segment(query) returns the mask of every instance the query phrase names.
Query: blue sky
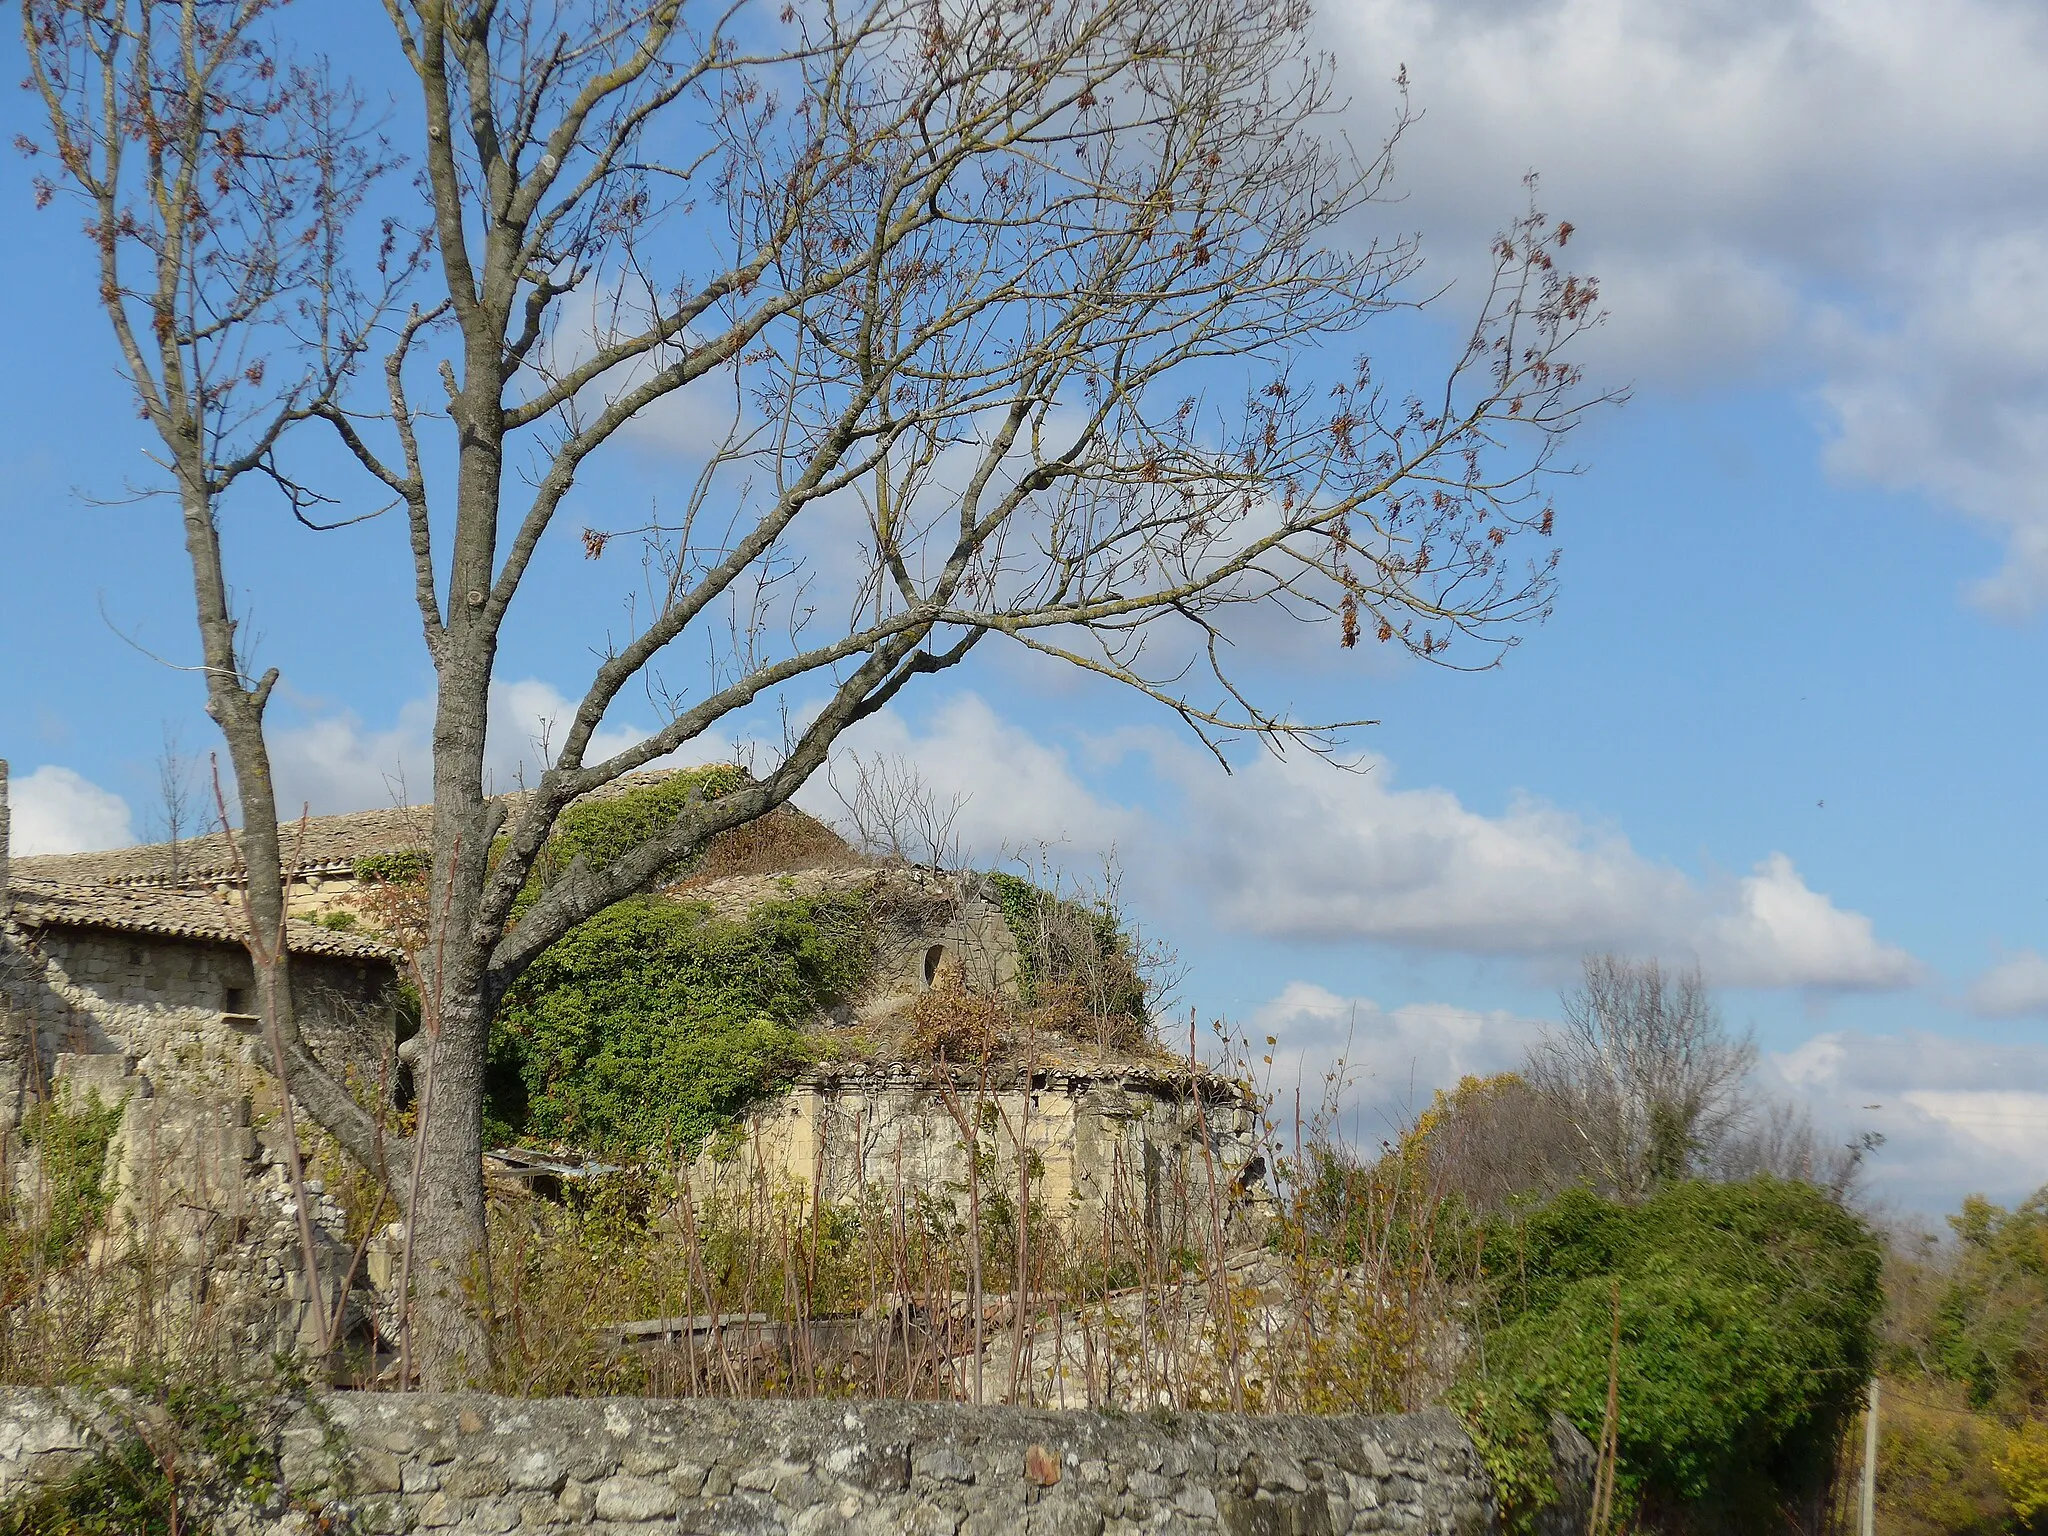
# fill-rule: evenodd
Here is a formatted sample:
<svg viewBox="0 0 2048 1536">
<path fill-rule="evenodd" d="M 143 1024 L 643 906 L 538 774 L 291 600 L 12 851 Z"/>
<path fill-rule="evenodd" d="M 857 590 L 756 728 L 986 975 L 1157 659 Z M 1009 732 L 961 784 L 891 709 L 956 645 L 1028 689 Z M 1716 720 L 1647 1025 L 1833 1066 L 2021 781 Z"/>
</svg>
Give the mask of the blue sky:
<svg viewBox="0 0 2048 1536">
<path fill-rule="evenodd" d="M 975 663 L 868 728 L 862 749 L 903 753 L 964 805 L 961 828 L 984 861 L 1039 847 L 1080 878 L 1113 846 L 1133 908 L 1184 956 L 1189 1004 L 1282 1039 L 1278 1067 L 1310 1077 L 1348 1039 L 1361 1125 L 1379 1125 L 1458 1072 L 1510 1065 L 1586 949 L 1613 946 L 1706 965 L 1732 1021 L 1758 1030 L 1767 1078 L 1836 1131 L 1883 1130 L 1876 1192 L 1908 1210 L 1939 1211 L 1969 1188 L 2015 1199 L 2048 1177 L 2048 830 L 2042 815 L 2048 528 L 2048 15 L 2000 0 L 1632 6 L 1617 0 L 1324 0 L 1321 25 L 1369 134 L 1404 63 L 1424 118 L 1401 148 L 1399 225 L 1423 231 L 1432 278 L 1453 282 L 1439 322 L 1388 336 L 1395 365 L 1426 369 L 1528 168 L 1603 284 L 1611 319 L 1586 359 L 1599 381 L 1635 390 L 1573 442 L 1586 473 L 1557 490 L 1566 560 L 1556 613 L 1491 674 L 1461 675 L 1339 652 L 1326 636 L 1267 634 L 1253 656 L 1260 680 L 1306 707 L 1377 716 L 1351 743 L 1361 771 L 1249 757 L 1227 778 L 1143 702 L 1000 654 Z M 150 478 L 70 211 L 31 213 L 25 168 L 0 161 L 0 225 L 16 280 L 0 292 L 0 655 L 0 751 L 15 765 L 18 848 L 90 847 L 149 834 L 155 758 L 166 721 L 196 750 L 212 745 L 190 661 L 182 556 L 167 504 L 96 505 Z M 286 689 L 276 721 L 286 792 L 333 811 L 422 795 L 427 687 L 396 527 L 312 536 L 254 496 L 229 507 L 229 552 Z M 573 694 L 632 571 L 559 549 L 504 661 L 501 759 L 508 773 L 537 719 Z M 674 490 L 680 459 L 651 429 L 591 491 L 590 522 Z M 6 93 L 4 138 L 33 127 L 27 93 Z"/>
</svg>

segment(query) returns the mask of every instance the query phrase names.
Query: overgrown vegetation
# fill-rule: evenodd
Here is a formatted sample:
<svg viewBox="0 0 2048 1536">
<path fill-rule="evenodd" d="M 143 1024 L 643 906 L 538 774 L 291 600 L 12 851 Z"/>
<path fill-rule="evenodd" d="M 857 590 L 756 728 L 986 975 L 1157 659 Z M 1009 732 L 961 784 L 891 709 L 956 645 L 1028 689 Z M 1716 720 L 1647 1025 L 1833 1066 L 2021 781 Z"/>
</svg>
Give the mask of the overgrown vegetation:
<svg viewBox="0 0 2048 1536">
<path fill-rule="evenodd" d="M 2041 1529 L 2048 1510 L 2048 1188 L 2009 1209 L 1972 1196 L 1949 1219 L 1946 1242 L 1924 1233 L 1895 1236 L 1887 1265 L 1888 1319 L 1882 1355 L 1884 1399 L 1879 1466 L 1879 1511 L 1884 1527 L 1907 1536 L 1974 1536 Z"/>
<path fill-rule="evenodd" d="M 858 993 L 873 966 L 873 935 L 860 897 L 840 894 L 772 901 L 737 921 L 720 918 L 706 905 L 654 895 L 611 906 L 550 948 L 508 997 L 494 1024 L 488 1109 L 495 1137 L 569 1143 L 602 1155 L 675 1159 L 791 1077 L 810 1057 L 805 1030 L 821 1011 Z"/>
<path fill-rule="evenodd" d="M 1146 989 L 1133 943 L 1111 901 L 1081 901 L 1058 894 L 1017 875 L 999 871 L 984 875 L 1019 951 L 1021 998 L 1027 1006 L 1072 1010 L 1089 1017 L 1116 1022 L 1120 1038 L 1110 1043 L 1132 1043 L 1143 1038 L 1148 1019 Z"/>
<path fill-rule="evenodd" d="M 272 1394 L 249 1383 L 235 1383 L 189 1372 L 176 1378 L 133 1378 L 122 1381 L 130 1397 L 112 1417 L 124 1422 L 129 1433 L 111 1454 L 89 1461 L 68 1479 L 0 1504 L 0 1536 L 207 1536 L 214 1531 L 246 1528 L 245 1509 L 278 1505 L 280 1491 L 274 1441 L 278 1408 Z"/>
<path fill-rule="evenodd" d="M 1611 1363 L 1618 1362 L 1619 1504 L 1703 1530 L 1762 1531 L 1785 1509 L 1811 1505 L 1825 1492 L 1842 1428 L 1855 1410 L 1872 1362 L 1881 1303 L 1881 1249 L 1864 1223 L 1810 1185 L 1762 1177 L 1733 1183 L 1674 1180 L 1634 1207 L 1573 1189 L 1519 1220 L 1495 1219 L 1482 1250 L 1484 1338 L 1465 1397 L 1490 1428 L 1523 1432 L 1560 1410 L 1597 1444 L 1605 1423 Z"/>
<path fill-rule="evenodd" d="M 1864 1381 L 1881 1365 L 1889 1394 L 1879 1472 L 1882 1528 L 1922 1535 L 2029 1531 L 2048 1503 L 2048 1192 L 2010 1211 L 1973 1199 L 1952 1222 L 1953 1242 L 1881 1246 L 1844 1200 L 1841 1168 L 1795 1137 L 1770 1143 L 1788 1177 L 1744 1171 L 1764 1157 L 1746 1082 L 1729 1076 L 1710 1001 L 1678 989 L 1680 1030 L 1617 1012 L 1631 1039 L 1705 1063 L 1712 1094 L 1685 1096 L 1645 1048 L 1629 1076 L 1587 1088 L 1597 1051 L 1445 1091 L 1398 1143 L 1369 1156 L 1342 1142 L 1330 1104 L 1282 1137 L 1267 1117 L 1223 1160 L 1194 1099 L 1223 1081 L 1191 1072 L 1167 1117 L 1194 1138 L 1158 1165 L 1151 1137 L 1110 1148 L 1105 1183 L 1083 1203 L 1053 1184 L 1023 1067 L 984 1042 L 1058 1004 L 1057 979 L 1132 951 L 1114 916 L 1005 877 L 1004 918 L 1065 936 L 1026 952 L 1032 970 L 1023 1002 L 932 990 L 909 1019 L 956 1068 L 943 1098 L 961 1153 L 955 1172 L 923 1184 L 876 1164 L 829 1192 L 753 1161 L 729 1127 L 806 1062 L 819 1013 L 861 993 L 876 959 L 878 918 L 871 894 L 787 895 L 735 920 L 680 891 L 619 902 L 554 945 L 507 1000 L 494 1044 L 491 1105 L 501 1137 L 569 1143 L 628 1165 L 547 1199 L 499 1188 L 489 1271 L 492 1387 L 515 1393 L 824 1394 L 1316 1412 L 1407 1409 L 1449 1397 L 1473 1430 L 1511 1508 L 1526 1521 L 1551 1497 L 1548 1415 L 1560 1410 L 1597 1444 L 1614 1397 L 1618 1532 L 1830 1531 Z M 34 1110 L 22 1133 L 40 1183 L 4 1213 L 6 1364 L 13 1380 L 105 1380 L 173 1359 L 184 1344 L 148 1330 L 153 1298 L 177 1293 L 176 1254 L 102 1241 L 112 1194 L 101 1177 L 119 1111 L 90 1102 Z M 151 1463 L 125 1452 L 40 1509 L 59 1531 L 157 1530 Z M 383 1225 L 389 1199 L 372 1178 L 328 1178 L 359 1238 Z M 653 1338 L 614 1331 L 633 1317 L 695 1320 Z M 1635 1128 L 1592 1138 L 1581 1122 L 1598 1113 L 1627 1116 Z M 1249 1083 L 1259 1051 L 1236 1041 L 1226 1071 Z M 598 820 L 585 856 L 603 856 L 608 823 Z M 103 1505 L 127 1525 L 78 1524 Z"/>
<path fill-rule="evenodd" d="M 744 770 L 730 763 L 673 771 L 612 796 L 575 801 L 562 814 L 528 883 L 529 892 L 535 894 L 580 857 L 592 871 L 603 869 L 622 856 L 663 834 L 693 805 L 730 794 L 751 782 Z M 681 864 L 667 873 L 668 878 L 684 872 Z"/>
<path fill-rule="evenodd" d="M 81 1256 L 116 1194 L 106 1177 L 107 1154 L 125 1109 L 122 1100 L 109 1105 L 94 1090 L 81 1102 L 35 1104 L 24 1118 L 20 1132 L 22 1145 L 36 1157 L 37 1179 L 28 1200 L 38 1207 L 24 1224 L 11 1221 L 0 1229 L 0 1294 L 11 1299 L 21 1289 L 17 1276 L 27 1268 L 57 1268 Z M 12 1204 L 19 1197 L 12 1189 L 0 1189 L 0 1199 Z"/>
</svg>

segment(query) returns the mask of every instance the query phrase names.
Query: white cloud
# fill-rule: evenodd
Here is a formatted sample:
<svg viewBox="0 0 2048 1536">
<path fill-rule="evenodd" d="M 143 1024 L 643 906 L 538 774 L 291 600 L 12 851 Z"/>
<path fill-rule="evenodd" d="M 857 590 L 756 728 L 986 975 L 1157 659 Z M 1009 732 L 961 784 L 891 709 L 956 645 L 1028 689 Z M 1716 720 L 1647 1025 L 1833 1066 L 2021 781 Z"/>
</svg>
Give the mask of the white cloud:
<svg viewBox="0 0 2048 1536">
<path fill-rule="evenodd" d="M 1882 1199 L 1928 1214 L 1952 1209 L 1961 1195 L 1975 1190 L 2007 1203 L 2032 1193 L 2048 1167 L 2048 1045 L 2001 1043 L 1916 1032 L 1877 1036 L 1842 1030 L 1821 1035 L 1766 1059 L 1767 1075 L 1812 1112 L 1817 1123 L 1845 1140 L 1865 1130 L 1881 1132 L 1887 1141 L 1869 1165 L 1872 1188 Z"/>
<path fill-rule="evenodd" d="M 2007 565 L 1971 593 L 1987 609 L 2014 616 L 2048 604 L 2048 327 L 2039 300 L 2048 252 L 2048 12 L 2017 0 L 1720 0 L 1647 7 L 1619 0 L 1347 0 L 1326 21 L 1361 103 L 1352 131 L 1369 133 L 1387 98 L 1380 83 L 1405 61 L 1423 117 L 1400 151 L 1403 201 L 1391 218 L 1428 234 L 1440 274 L 1458 269 L 1519 203 L 1521 174 L 1539 169 L 1545 207 L 1579 225 L 1581 262 L 1601 277 L 1613 321 L 1591 350 L 1600 372 L 1690 389 L 1768 371 L 1781 380 L 1811 380 L 1833 437 L 1827 460 L 1836 473 L 1928 496 L 1985 524 L 2007 542 Z"/>
<path fill-rule="evenodd" d="M 1789 858 L 1774 852 L 1745 878 L 1699 880 L 1639 855 L 1618 831 L 1592 824 L 1532 797 L 1521 797 L 1497 818 L 1472 811 L 1446 788 L 1396 789 L 1390 763 L 1373 757 L 1361 773 L 1342 773 L 1310 757 L 1262 759 L 1229 780 L 1184 761 L 1179 777 L 1189 804 L 1186 822 L 1206 829 L 1184 872 L 1210 890 L 1222 920 L 1269 936 L 1334 941 L 1357 939 L 1486 955 L 1567 956 L 1602 947 L 1697 956 L 1713 980 L 1723 985 L 1828 988 L 1892 988 L 1912 984 L 1919 971 L 1911 956 L 1876 939 L 1871 921 L 1807 887 Z"/>
<path fill-rule="evenodd" d="M 2007 564 L 1973 587 L 1970 595 L 1984 609 L 2011 619 L 2038 610 L 2048 597 L 2048 322 L 2038 297 L 2048 285 L 2048 227 L 1978 241 L 1942 240 L 1924 256 L 1895 322 L 1879 331 L 1832 327 L 1839 365 L 1821 392 L 1837 426 L 1827 460 L 1835 472 L 1944 501 L 2007 537 Z"/>
<path fill-rule="evenodd" d="M 121 796 L 97 786 L 70 768 L 48 764 L 11 781 L 11 852 L 23 856 L 100 850 L 128 845 L 134 841 L 131 809 Z"/>
<path fill-rule="evenodd" d="M 1391 1138 L 1431 1101 L 1436 1088 L 1453 1086 L 1464 1074 L 1483 1075 L 1512 1068 L 1535 1039 L 1541 1024 L 1501 1011 L 1481 1012 L 1432 1001 L 1387 1009 L 1368 998 L 1343 997 L 1317 985 L 1297 979 L 1253 1012 L 1247 1029 L 1254 1073 L 1290 1115 L 1297 1087 L 1306 1112 L 1314 1112 L 1327 1089 L 1341 1089 L 1347 1129 L 1369 1142 Z M 1262 1044 L 1269 1035 L 1277 1042 L 1268 1049 Z"/>
<path fill-rule="evenodd" d="M 1772 852 L 1748 876 L 1699 878 L 1640 856 L 1618 830 L 1589 822 L 1531 796 L 1518 797 L 1499 817 L 1473 811 L 1445 788 L 1397 789 L 1392 764 L 1376 756 L 1349 773 L 1310 756 L 1260 757 L 1230 777 L 1178 741 L 1142 727 L 1081 744 L 1091 772 L 1136 753 L 1180 800 L 1166 813 L 1122 805 L 1100 794 L 1066 751 L 1001 718 L 978 696 L 960 693 L 941 705 L 920 729 L 888 710 L 848 738 L 851 750 L 903 756 L 941 796 L 964 795 L 959 830 L 969 854 L 985 863 L 1044 843 L 1076 874 L 1113 847 L 1147 907 L 1196 899 L 1222 927 L 1282 940 L 1369 941 L 1424 950 L 1569 961 L 1593 947 L 1697 959 L 1720 985 L 1853 990 L 1910 987 L 1921 975 L 1911 955 L 1877 938 L 1872 920 L 1809 888 L 1788 856 Z M 828 786 L 815 780 L 801 801 L 818 815 L 839 814 Z"/>
<path fill-rule="evenodd" d="M 2048 958 L 2028 948 L 2008 956 L 1988 970 L 1970 989 L 1969 1002 L 1975 1012 L 1989 1017 L 2048 1016 Z"/>
<path fill-rule="evenodd" d="M 1013 853 L 1033 858 L 1040 847 L 1080 855 L 1084 862 L 1116 847 L 1131 853 L 1141 841 L 1161 834 L 1138 813 L 1098 797 L 1077 775 L 1067 753 L 998 716 L 978 695 L 962 692 L 940 704 L 920 731 L 894 710 L 885 710 L 844 737 L 842 750 L 902 758 L 913 765 L 924 782 L 942 798 L 963 797 L 956 829 L 968 856 L 986 865 Z M 831 821 L 843 812 L 822 774 L 797 798 L 808 810 Z"/>
<path fill-rule="evenodd" d="M 1749 985 L 1888 989 L 1913 985 L 1922 970 L 1908 953 L 1877 941 L 1870 917 L 1837 908 L 1829 898 L 1808 888 L 1784 853 L 1773 853 L 1739 884 L 1739 909 L 1715 918 L 1703 929 L 1701 949 L 1720 976 Z"/>
<path fill-rule="evenodd" d="M 274 732 L 271 751 L 280 804 L 292 808 L 307 802 L 316 815 L 401 803 L 424 803 L 432 797 L 432 702 L 422 699 L 405 703 L 391 726 L 369 729 L 352 711 L 320 715 Z M 544 765 L 543 745 L 558 749 L 577 705 L 549 682 L 528 678 L 494 683 L 490 699 L 486 757 L 487 790 L 500 793 L 536 778 Z M 601 726 L 593 738 L 585 760 L 594 763 L 643 739 L 648 732 L 630 723 Z M 662 764 L 711 761 L 731 755 L 727 738 L 706 736 Z"/>
</svg>

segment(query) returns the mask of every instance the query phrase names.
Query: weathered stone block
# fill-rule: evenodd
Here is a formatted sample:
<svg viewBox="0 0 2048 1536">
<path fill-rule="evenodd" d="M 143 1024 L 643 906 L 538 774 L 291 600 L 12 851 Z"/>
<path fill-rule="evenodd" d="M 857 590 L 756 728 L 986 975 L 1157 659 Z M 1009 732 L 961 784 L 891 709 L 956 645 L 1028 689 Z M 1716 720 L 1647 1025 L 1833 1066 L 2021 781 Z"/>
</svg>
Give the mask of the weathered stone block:
<svg viewBox="0 0 2048 1536">
<path fill-rule="evenodd" d="M 623 1474 L 606 1479 L 597 1486 L 593 1511 L 600 1520 L 647 1521 L 675 1514 L 680 1506 L 679 1495 L 666 1483 Z"/>
<path fill-rule="evenodd" d="M 389 1451 L 371 1446 L 363 1446 L 352 1453 L 349 1464 L 355 1489 L 367 1493 L 398 1492 L 402 1487 L 403 1463 Z"/>
<path fill-rule="evenodd" d="M 553 1493 L 559 1490 L 566 1476 L 559 1458 L 546 1447 L 530 1446 L 515 1453 L 506 1464 L 505 1475 L 508 1487 L 520 1491 L 542 1491 Z"/>
</svg>

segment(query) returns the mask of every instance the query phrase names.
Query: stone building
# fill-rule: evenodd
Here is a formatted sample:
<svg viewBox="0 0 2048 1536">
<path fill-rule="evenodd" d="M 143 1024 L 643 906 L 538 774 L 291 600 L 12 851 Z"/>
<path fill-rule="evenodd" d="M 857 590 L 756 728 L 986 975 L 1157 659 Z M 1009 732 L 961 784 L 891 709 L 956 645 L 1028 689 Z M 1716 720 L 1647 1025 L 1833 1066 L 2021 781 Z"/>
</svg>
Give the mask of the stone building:
<svg viewBox="0 0 2048 1536">
<path fill-rule="evenodd" d="M 979 1072 L 939 1064 L 917 1034 L 934 1001 L 978 999 L 1023 1017 L 1025 957 L 993 889 L 977 877 L 866 861 L 822 825 L 790 809 L 769 826 L 728 834 L 670 894 L 733 919 L 788 896 L 858 891 L 876 920 L 875 974 L 865 995 L 817 1022 L 820 1063 L 700 1154 L 689 1172 L 700 1197 L 750 1199 L 763 1189 L 845 1203 L 877 1196 L 948 1205 L 964 1220 L 970 1153 L 960 1117 L 971 1116 L 986 1188 L 1015 1188 L 1019 1157 L 1030 1167 L 1033 1199 L 1077 1240 L 1209 1241 L 1219 1220 L 1243 1233 L 1242 1217 L 1265 1198 L 1258 1115 L 1243 1087 L 1151 1048 L 1117 1048 L 1054 1033 L 1013 1041 Z M 241 874 L 226 838 L 18 860 L 0 879 L 6 953 L 14 962 L 0 1019 L 0 1134 L 15 1129 L 38 1099 L 88 1095 L 127 1106 L 111 1157 L 132 1223 L 164 1211 L 183 1251 L 254 1286 L 265 1300 L 249 1336 L 282 1338 L 307 1325 L 293 1209 L 281 1166 L 276 1081 L 265 1071 L 242 937 Z M 396 1077 L 393 997 L 403 955 L 369 935 L 365 883 L 417 859 L 429 841 L 431 808 L 413 806 L 310 819 L 285 834 L 293 865 L 291 942 L 307 1043 L 332 1068 L 382 1095 Z M 322 1269 L 347 1272 L 339 1211 L 320 1197 Z M 362 1268 L 381 1282 L 388 1267 L 374 1247 Z M 661 776 L 649 773 L 613 788 L 624 794 Z"/>
<path fill-rule="evenodd" d="M 290 1341 L 309 1322 L 295 1209 L 284 1173 L 276 1081 L 260 1064 L 266 1059 L 239 905 L 164 885 L 91 883 L 44 878 L 8 865 L 5 765 L 0 763 L 0 1139 L 14 1196 L 27 1199 L 40 1177 L 34 1145 L 22 1139 L 39 1107 L 120 1109 L 103 1176 L 115 1197 L 107 1243 L 147 1242 L 158 1256 L 172 1258 L 187 1291 L 233 1297 L 234 1323 L 257 1348 Z M 393 1062 L 400 954 L 388 944 L 296 920 L 287 928 L 306 1043 L 330 1070 L 373 1093 Z M 339 1248 L 340 1212 L 322 1196 L 315 1214 L 323 1265 L 337 1281 L 348 1265 Z"/>
<path fill-rule="evenodd" d="M 830 1064 L 807 1072 L 785 1095 L 756 1107 L 735 1134 L 704 1149 L 690 1171 L 698 1193 L 741 1201 L 766 1190 L 848 1206 L 903 1197 L 966 1219 L 969 1159 L 966 1119 L 972 1123 L 984 1197 L 1008 1200 L 1017 1187 L 1019 1148 L 1028 1160 L 1030 1195 L 1039 1213 L 1090 1252 L 1103 1241 L 1149 1246 L 1158 1252 L 1241 1240 L 1269 1200 L 1258 1114 L 1241 1084 L 1177 1063 L 1048 1042 L 1042 1059 L 974 1073 L 913 1061 Z"/>
</svg>

